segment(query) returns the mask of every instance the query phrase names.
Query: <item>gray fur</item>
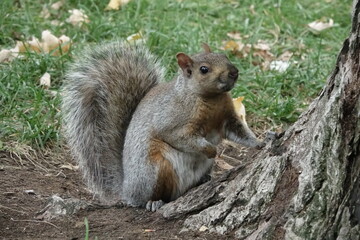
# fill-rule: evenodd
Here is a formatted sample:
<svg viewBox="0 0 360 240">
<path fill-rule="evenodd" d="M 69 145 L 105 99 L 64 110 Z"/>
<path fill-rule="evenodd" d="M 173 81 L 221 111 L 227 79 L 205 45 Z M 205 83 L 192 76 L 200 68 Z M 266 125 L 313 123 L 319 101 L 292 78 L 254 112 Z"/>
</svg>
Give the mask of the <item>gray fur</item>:
<svg viewBox="0 0 360 240">
<path fill-rule="evenodd" d="M 141 47 L 131 47 L 117 42 L 96 48 L 85 54 L 69 71 L 64 84 L 62 108 L 67 139 L 70 147 L 79 164 L 90 189 L 105 199 L 112 197 L 120 198 L 130 205 L 146 207 L 153 211 L 160 207 L 164 201 L 174 200 L 196 184 L 211 170 L 216 152 L 216 145 L 225 137 L 252 147 L 262 146 L 248 127 L 236 117 L 228 91 L 234 86 L 238 72 L 225 55 L 208 52 L 196 55 L 191 58 L 184 54 L 177 54 L 178 62 L 182 70 L 173 82 L 157 84 L 162 80 L 164 71 L 153 56 Z M 172 180 L 177 184 L 170 190 L 171 196 L 157 196 L 155 190 L 164 183 L 158 181 L 172 174 L 159 178 L 159 165 L 151 154 L 151 147 L 154 139 L 165 145 L 164 149 L 160 149 L 166 163 L 170 163 L 172 169 L 176 176 Z M 199 68 L 204 64 L 210 68 L 209 74 L 203 74 Z"/>
<path fill-rule="evenodd" d="M 150 54 L 143 46 L 131 46 L 119 42 L 115 42 L 89 50 L 73 64 L 67 74 L 62 91 L 62 111 L 66 137 L 72 152 L 80 167 L 89 188 L 103 198 L 118 197 L 121 193 L 123 173 L 122 162 L 122 154 L 125 134 L 135 108 L 148 91 L 163 79 L 164 71 L 154 56 Z"/>
</svg>

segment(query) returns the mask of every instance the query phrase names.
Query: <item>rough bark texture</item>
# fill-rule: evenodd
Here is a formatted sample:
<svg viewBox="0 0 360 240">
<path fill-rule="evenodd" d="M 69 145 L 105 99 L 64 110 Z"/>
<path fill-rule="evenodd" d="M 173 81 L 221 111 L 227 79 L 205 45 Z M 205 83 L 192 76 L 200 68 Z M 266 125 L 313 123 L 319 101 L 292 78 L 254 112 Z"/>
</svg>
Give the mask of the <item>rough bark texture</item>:
<svg viewBox="0 0 360 240">
<path fill-rule="evenodd" d="M 353 5 L 352 26 L 349 38 L 344 41 L 342 49 L 338 57 L 335 68 L 321 94 L 315 99 L 306 112 L 301 115 L 297 122 L 256 156 L 251 163 L 231 170 L 221 178 L 208 182 L 190 192 L 176 201 L 164 206 L 161 210 L 165 218 L 187 217 L 184 223 L 184 230 L 199 230 L 200 228 L 223 234 L 232 234 L 236 237 L 242 239 L 360 239 L 360 144 L 359 140 L 360 130 L 360 80 L 359 76 L 360 38 L 360 0 L 355 0 Z"/>
</svg>

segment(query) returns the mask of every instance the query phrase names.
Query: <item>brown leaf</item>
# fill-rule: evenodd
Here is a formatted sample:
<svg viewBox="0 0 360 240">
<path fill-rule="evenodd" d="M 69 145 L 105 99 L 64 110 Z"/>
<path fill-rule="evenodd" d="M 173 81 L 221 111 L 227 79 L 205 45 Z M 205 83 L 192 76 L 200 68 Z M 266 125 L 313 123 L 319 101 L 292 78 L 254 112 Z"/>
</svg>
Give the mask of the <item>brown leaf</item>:
<svg viewBox="0 0 360 240">
<path fill-rule="evenodd" d="M 220 158 L 216 158 L 215 161 L 217 166 L 222 169 L 227 170 L 234 168 L 235 167 L 231 165 L 226 162 L 222 159 Z"/>
<path fill-rule="evenodd" d="M 66 0 L 60 0 L 60 1 L 53 3 L 50 7 L 52 8 L 50 9 L 57 10 L 58 10 L 64 5 L 65 1 Z"/>
<path fill-rule="evenodd" d="M 44 88 L 49 88 L 51 85 L 51 78 L 50 74 L 46 72 L 40 79 L 39 82 L 40 80 L 40 85 L 46 87 Z"/>
<path fill-rule="evenodd" d="M 227 36 L 233 39 L 237 40 L 241 40 L 242 38 L 239 32 L 234 31 L 232 32 L 227 33 Z"/>
<path fill-rule="evenodd" d="M 244 98 L 242 95 L 241 97 L 235 98 L 233 99 L 233 103 L 235 111 L 235 112 L 240 119 L 247 125 L 246 118 L 246 114 L 245 107 L 242 102 L 244 99 Z"/>
<path fill-rule="evenodd" d="M 289 61 L 290 59 L 293 55 L 293 53 L 289 51 L 286 51 L 282 53 L 277 59 L 280 60 L 285 61 Z"/>
<path fill-rule="evenodd" d="M 328 23 L 321 20 L 319 20 L 309 23 L 308 26 L 313 33 L 318 33 L 326 29 L 330 28 L 334 26 L 334 22 L 333 19 L 329 19 Z"/>
<path fill-rule="evenodd" d="M 14 57 L 12 51 L 5 49 L 4 49 L 0 51 L 0 63 L 4 62 L 8 62 L 12 61 Z"/>
<path fill-rule="evenodd" d="M 132 0 L 110 0 L 110 1 L 105 9 L 106 10 L 118 10 L 123 6 L 124 6 L 129 2 Z"/>
<path fill-rule="evenodd" d="M 84 23 L 88 23 L 91 21 L 87 18 L 89 17 L 81 10 L 77 9 L 71 9 L 73 10 L 69 10 L 70 15 L 71 14 L 67 20 L 66 18 L 66 22 L 70 23 L 75 26 L 81 27 Z"/>
</svg>

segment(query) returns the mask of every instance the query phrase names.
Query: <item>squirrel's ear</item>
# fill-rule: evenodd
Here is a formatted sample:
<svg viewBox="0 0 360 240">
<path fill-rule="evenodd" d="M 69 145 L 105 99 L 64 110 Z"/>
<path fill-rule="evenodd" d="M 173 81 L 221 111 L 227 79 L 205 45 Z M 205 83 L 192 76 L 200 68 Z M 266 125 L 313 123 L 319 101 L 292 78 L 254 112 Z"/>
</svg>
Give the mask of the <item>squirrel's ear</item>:
<svg viewBox="0 0 360 240">
<path fill-rule="evenodd" d="M 202 48 L 204 49 L 205 53 L 211 53 L 212 52 L 208 44 L 206 43 L 202 43 Z"/>
<path fill-rule="evenodd" d="M 190 77 L 192 73 L 192 72 L 191 68 L 193 64 L 193 60 L 187 55 L 183 53 L 178 53 L 176 56 L 178 63 L 178 64 L 183 71 L 186 76 L 187 74 L 187 77 Z"/>
</svg>

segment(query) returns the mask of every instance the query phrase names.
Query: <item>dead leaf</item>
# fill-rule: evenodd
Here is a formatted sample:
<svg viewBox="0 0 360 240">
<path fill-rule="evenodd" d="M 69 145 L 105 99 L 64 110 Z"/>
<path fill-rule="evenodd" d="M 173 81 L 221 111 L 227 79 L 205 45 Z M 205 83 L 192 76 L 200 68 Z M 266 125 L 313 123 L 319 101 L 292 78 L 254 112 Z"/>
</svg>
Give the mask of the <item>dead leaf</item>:
<svg viewBox="0 0 360 240">
<path fill-rule="evenodd" d="M 29 49 L 35 52 L 40 52 L 44 49 L 42 49 L 42 45 L 39 40 L 35 37 L 33 36 L 31 40 L 27 42 L 27 47 L 31 48 Z M 19 47 L 20 51 L 21 52 L 25 52 L 26 50 L 22 48 L 25 47 L 23 42 L 18 42 Z"/>
<path fill-rule="evenodd" d="M 242 95 L 241 97 L 235 98 L 233 99 L 233 103 L 235 111 L 235 112 L 240 119 L 247 125 L 246 118 L 246 114 L 245 107 L 242 102 L 244 99 L 244 98 Z"/>
<path fill-rule="evenodd" d="M 4 49 L 0 51 L 0 63 L 5 62 L 9 62 L 13 60 L 14 58 L 13 53 L 12 55 L 12 51 L 5 49 Z"/>
<path fill-rule="evenodd" d="M 127 37 L 126 40 L 129 43 L 140 43 L 140 42 L 144 43 L 145 41 L 141 32 L 140 32 L 133 34 Z"/>
<path fill-rule="evenodd" d="M 308 24 L 308 26 L 312 32 L 316 34 L 319 33 L 324 30 L 330 28 L 334 26 L 334 22 L 333 19 L 330 18 L 328 22 L 327 22 L 320 20 L 315 21 Z"/>
<path fill-rule="evenodd" d="M 47 53 L 51 53 L 51 55 L 56 56 L 58 56 L 69 51 L 71 45 L 71 41 L 69 37 L 63 35 L 59 38 L 53 35 L 50 31 L 46 30 L 42 32 L 42 42 L 41 44 L 43 52 Z"/>
<path fill-rule="evenodd" d="M 60 1 L 53 3 L 50 7 L 52 8 L 50 9 L 57 10 L 58 10 L 64 5 L 65 1 L 66 0 L 60 0 Z"/>
<path fill-rule="evenodd" d="M 289 51 L 286 51 L 282 53 L 277 59 L 283 61 L 289 61 L 290 59 L 293 55 L 293 53 Z"/>
<path fill-rule="evenodd" d="M 290 60 L 293 55 L 293 53 L 289 51 L 285 51 L 275 60 L 271 61 L 269 67 L 270 70 L 274 70 L 279 72 L 281 73 L 286 71 L 292 63 L 297 63 L 294 61 L 290 62 Z"/>
<path fill-rule="evenodd" d="M 215 161 L 217 166 L 222 169 L 224 170 L 228 170 L 233 168 L 235 167 L 231 165 L 227 163 L 227 162 L 220 158 L 216 158 Z"/>
<path fill-rule="evenodd" d="M 233 39 L 237 40 L 241 40 L 242 38 L 240 33 L 235 31 L 233 32 L 231 32 L 227 33 L 227 36 Z"/>
<path fill-rule="evenodd" d="M 60 20 L 52 20 L 50 23 L 51 25 L 56 26 L 61 26 L 65 23 L 58 21 Z"/>
<path fill-rule="evenodd" d="M 259 50 L 269 51 L 271 49 L 270 44 L 265 41 L 261 40 L 260 40 L 255 44 L 254 44 L 253 48 Z"/>
<path fill-rule="evenodd" d="M 84 23 L 88 23 L 90 22 L 87 15 L 81 10 L 77 9 L 71 9 L 73 10 L 69 10 L 70 16 L 67 20 L 66 18 L 66 22 L 70 23 L 75 26 L 81 27 L 83 24 Z"/>
<path fill-rule="evenodd" d="M 232 40 L 228 41 L 223 41 L 223 47 L 221 47 L 221 49 L 226 51 L 230 51 L 235 55 L 240 58 L 244 58 L 247 57 L 251 50 L 251 44 L 245 44 L 240 41 L 237 41 Z"/>
<path fill-rule="evenodd" d="M 53 50 L 59 47 L 60 43 L 58 38 L 51 33 L 50 31 L 46 30 L 42 32 L 42 47 L 44 52 L 49 53 Z"/>
<path fill-rule="evenodd" d="M 126 4 L 131 1 L 129 0 L 110 0 L 110 1 L 105 9 L 106 10 L 118 10 L 122 7 L 126 5 Z"/>
<path fill-rule="evenodd" d="M 276 60 L 271 62 L 269 68 L 270 70 L 274 70 L 279 72 L 282 73 L 286 71 L 290 65 L 290 62 L 288 61 Z"/>
<path fill-rule="evenodd" d="M 224 41 L 223 44 L 222 50 L 225 50 L 235 52 L 241 51 L 245 45 L 239 41 L 229 40 L 231 41 Z"/>
<path fill-rule="evenodd" d="M 40 13 L 40 17 L 46 19 L 48 19 L 51 15 L 47 5 L 44 5 L 41 12 Z"/>
<path fill-rule="evenodd" d="M 23 53 L 29 51 L 40 53 L 41 52 L 46 53 L 50 53 L 54 56 L 58 56 L 64 53 L 68 52 L 71 46 L 71 41 L 69 37 L 63 35 L 59 38 L 55 37 L 50 31 L 46 30 L 42 32 L 42 38 L 40 42 L 36 37 L 32 37 L 32 39 L 26 42 L 17 41 L 17 42 L 14 48 L 7 50 L 8 49 L 1 50 L 0 55 L 0 62 L 8 62 L 19 56 L 19 53 Z"/>
<path fill-rule="evenodd" d="M 46 87 L 44 88 L 49 88 L 51 85 L 51 78 L 50 74 L 46 72 L 40 79 L 39 82 L 40 80 L 40 85 Z"/>
<path fill-rule="evenodd" d="M 61 49 L 62 53 L 65 53 L 69 51 L 71 46 L 71 40 L 68 36 L 64 35 L 63 35 L 59 37 L 60 45 L 61 45 Z"/>
<path fill-rule="evenodd" d="M 254 58 L 253 65 L 258 66 L 259 64 L 263 70 L 267 70 L 269 67 L 271 61 L 275 59 L 275 56 L 270 52 L 271 48 L 271 45 L 265 41 L 261 40 L 259 40 L 253 47 L 253 52 L 252 54 Z"/>
</svg>

